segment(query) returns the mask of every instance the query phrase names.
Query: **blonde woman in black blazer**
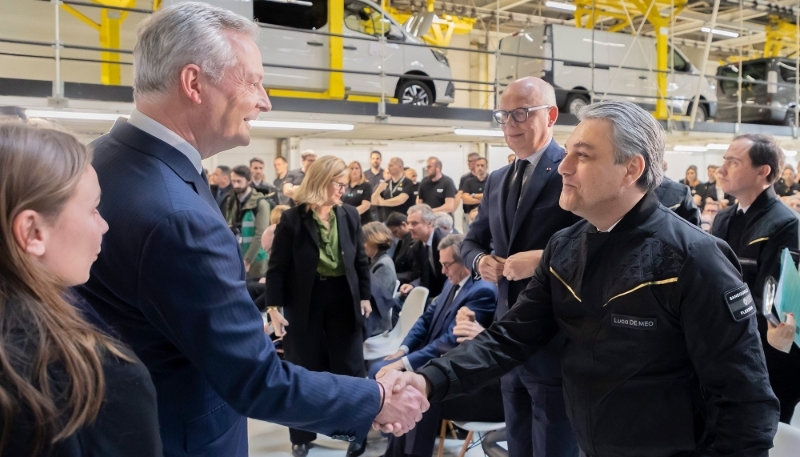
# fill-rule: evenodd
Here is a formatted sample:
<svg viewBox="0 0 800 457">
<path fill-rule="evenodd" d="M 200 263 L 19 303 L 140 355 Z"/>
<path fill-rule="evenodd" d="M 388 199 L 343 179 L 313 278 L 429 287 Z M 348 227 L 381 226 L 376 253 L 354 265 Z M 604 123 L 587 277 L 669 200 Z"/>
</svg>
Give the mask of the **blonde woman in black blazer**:
<svg viewBox="0 0 800 457">
<path fill-rule="evenodd" d="M 326 371 L 338 374 L 364 377 L 365 373 L 362 332 L 363 320 L 371 314 L 369 261 L 365 253 L 360 217 L 355 207 L 341 204 L 341 198 L 348 183 L 349 171 L 344 161 L 330 155 L 319 159 L 308 169 L 305 179 L 295 194 L 294 201 L 298 205 L 284 212 L 276 229 L 267 272 L 267 306 L 277 336 L 283 336 L 286 360 L 314 371 Z M 290 428 L 293 456 L 301 457 L 308 453 L 308 444 L 316 438 L 316 434 Z M 362 443 L 352 443 L 347 455 L 360 455 L 363 451 Z"/>
</svg>

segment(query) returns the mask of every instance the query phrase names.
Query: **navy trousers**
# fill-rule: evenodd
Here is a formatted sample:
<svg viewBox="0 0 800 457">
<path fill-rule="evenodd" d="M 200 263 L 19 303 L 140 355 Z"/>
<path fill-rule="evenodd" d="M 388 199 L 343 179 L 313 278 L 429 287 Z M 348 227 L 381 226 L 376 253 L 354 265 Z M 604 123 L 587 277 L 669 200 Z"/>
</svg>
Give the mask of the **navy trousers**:
<svg viewBox="0 0 800 457">
<path fill-rule="evenodd" d="M 580 452 L 574 432 L 566 414 L 565 403 L 561 385 L 543 385 L 540 379 L 536 379 L 521 365 L 501 378 L 501 388 L 503 399 L 508 445 L 509 457 L 578 457 Z"/>
</svg>

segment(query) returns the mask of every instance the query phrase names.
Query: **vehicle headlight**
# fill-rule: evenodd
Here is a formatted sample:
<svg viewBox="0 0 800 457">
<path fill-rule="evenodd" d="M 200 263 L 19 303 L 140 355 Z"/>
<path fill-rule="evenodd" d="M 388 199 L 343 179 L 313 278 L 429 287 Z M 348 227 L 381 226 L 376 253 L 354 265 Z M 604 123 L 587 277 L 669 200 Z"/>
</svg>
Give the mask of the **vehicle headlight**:
<svg viewBox="0 0 800 457">
<path fill-rule="evenodd" d="M 442 52 L 436 49 L 431 49 L 432 52 L 435 58 L 441 63 L 449 67 L 449 62 L 446 55 Z"/>
</svg>

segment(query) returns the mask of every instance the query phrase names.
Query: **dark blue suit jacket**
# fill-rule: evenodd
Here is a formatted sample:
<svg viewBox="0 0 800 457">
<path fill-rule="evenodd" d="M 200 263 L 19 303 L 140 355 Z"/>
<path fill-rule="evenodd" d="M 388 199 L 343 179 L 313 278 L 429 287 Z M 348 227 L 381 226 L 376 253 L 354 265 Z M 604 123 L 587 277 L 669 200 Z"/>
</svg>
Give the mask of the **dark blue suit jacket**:
<svg viewBox="0 0 800 457">
<path fill-rule="evenodd" d="M 90 280 L 79 292 L 121 336 L 147 366 L 157 389 L 160 427 L 166 456 L 248 456 L 246 416 L 325 434 L 340 439 L 362 441 L 379 409 L 380 391 L 373 381 L 311 372 L 281 361 L 264 332 L 262 318 L 246 290 L 243 260 L 235 238 L 225 222 L 207 184 L 183 153 L 120 119 L 109 133 L 94 141 L 94 161 L 103 194 L 99 210 L 111 228 L 104 238 L 101 254 L 93 266 Z"/>
<path fill-rule="evenodd" d="M 494 254 L 504 259 L 516 253 L 534 250 L 543 250 L 554 233 L 575 223 L 580 219 L 559 207 L 559 200 L 562 188 L 562 180 L 557 170 L 565 151 L 552 139 L 526 184 L 519 203 L 513 227 L 508 227 L 505 210 L 512 165 L 508 165 L 490 174 L 484 188 L 484 197 L 479 205 L 478 214 L 467 234 L 461 250 L 466 265 L 472 270 L 475 258 L 479 253 Z M 558 359 L 564 341 L 563 336 L 554 338 L 550 345 L 539 351 L 525 367 L 544 382 L 549 378 L 561 378 L 560 365 Z M 511 282 L 502 277 L 498 284 L 498 301 L 496 317 L 501 317 L 516 302 L 518 294 L 528 286 L 530 278 Z"/>
<path fill-rule="evenodd" d="M 481 280 L 475 280 L 470 276 L 449 307 L 443 306 L 451 291 L 454 286 L 448 280 L 438 297 L 428 307 L 409 332 L 401 345 L 409 347 L 408 361 L 415 370 L 429 361 L 444 354 L 458 345 L 456 336 L 452 333 L 456 322 L 457 312 L 462 306 L 466 306 L 476 314 L 476 321 L 486 327 L 492 322 L 497 299 L 496 287 L 491 283 Z"/>
</svg>

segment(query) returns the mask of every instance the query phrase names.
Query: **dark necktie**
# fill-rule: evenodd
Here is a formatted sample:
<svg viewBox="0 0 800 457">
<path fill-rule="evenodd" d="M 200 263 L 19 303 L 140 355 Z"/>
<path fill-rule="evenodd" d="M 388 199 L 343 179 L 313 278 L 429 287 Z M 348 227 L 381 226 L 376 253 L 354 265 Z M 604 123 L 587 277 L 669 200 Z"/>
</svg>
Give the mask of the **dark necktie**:
<svg viewBox="0 0 800 457">
<path fill-rule="evenodd" d="M 525 171 L 529 163 L 527 160 L 522 160 L 518 159 L 515 163 L 515 168 L 511 183 L 509 184 L 508 193 L 505 210 L 506 210 L 507 225 L 510 231 L 514 224 L 515 215 L 520 197 L 522 193 L 522 187 Z"/>
<path fill-rule="evenodd" d="M 445 301 L 437 305 L 436 315 L 431 325 L 429 335 L 429 341 L 437 338 L 441 330 L 441 325 L 443 324 L 443 320 L 454 299 L 456 294 L 460 288 L 460 284 L 457 284 L 452 287 L 445 300 Z"/>
<path fill-rule="evenodd" d="M 731 218 L 728 229 L 727 238 L 726 240 L 731 248 L 738 254 L 742 246 L 744 232 L 746 223 L 745 214 L 740 208 L 735 213 Z"/>
</svg>

